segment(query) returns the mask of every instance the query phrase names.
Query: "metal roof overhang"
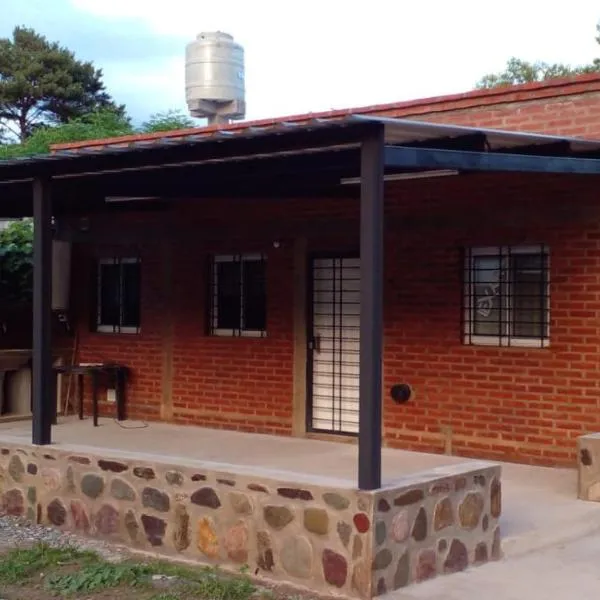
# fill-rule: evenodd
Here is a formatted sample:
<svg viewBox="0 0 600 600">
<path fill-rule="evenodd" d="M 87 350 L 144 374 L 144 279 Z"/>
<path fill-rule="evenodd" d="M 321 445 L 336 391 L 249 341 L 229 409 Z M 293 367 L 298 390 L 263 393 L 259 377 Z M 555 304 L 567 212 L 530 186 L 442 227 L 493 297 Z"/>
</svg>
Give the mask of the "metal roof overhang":
<svg viewBox="0 0 600 600">
<path fill-rule="evenodd" d="M 115 144 L 61 151 L 48 155 L 0 161 L 0 216 L 12 216 L 18 213 L 30 214 L 31 180 L 41 177 L 51 178 L 59 212 L 69 212 L 110 195 L 150 195 L 164 197 L 205 197 L 225 194 L 264 195 L 267 189 L 274 195 L 331 194 L 352 195 L 346 186 L 339 186 L 340 178 L 360 175 L 360 143 L 368 133 L 378 129 L 384 131 L 386 172 L 450 169 L 469 172 L 475 171 L 600 174 L 600 142 L 563 137 L 447 125 L 401 119 L 356 116 L 309 120 L 302 123 L 280 123 L 273 126 L 203 131 L 180 138 L 132 141 L 122 145 Z"/>
</svg>

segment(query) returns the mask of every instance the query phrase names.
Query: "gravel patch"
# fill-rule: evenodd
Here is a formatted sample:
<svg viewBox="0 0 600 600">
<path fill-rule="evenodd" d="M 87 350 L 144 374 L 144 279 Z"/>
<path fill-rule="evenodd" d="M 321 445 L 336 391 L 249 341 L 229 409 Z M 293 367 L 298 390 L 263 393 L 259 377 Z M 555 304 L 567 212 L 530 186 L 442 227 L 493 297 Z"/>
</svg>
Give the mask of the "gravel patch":
<svg viewBox="0 0 600 600">
<path fill-rule="evenodd" d="M 131 555 L 127 548 L 105 542 L 100 540 L 96 540 L 70 533 L 64 532 L 54 528 L 41 525 L 36 525 L 26 520 L 3 515 L 0 519 L 0 552 L 16 548 L 28 547 L 41 543 L 54 547 L 70 547 L 97 552 L 104 559 L 113 562 L 119 562 L 127 558 Z"/>
</svg>

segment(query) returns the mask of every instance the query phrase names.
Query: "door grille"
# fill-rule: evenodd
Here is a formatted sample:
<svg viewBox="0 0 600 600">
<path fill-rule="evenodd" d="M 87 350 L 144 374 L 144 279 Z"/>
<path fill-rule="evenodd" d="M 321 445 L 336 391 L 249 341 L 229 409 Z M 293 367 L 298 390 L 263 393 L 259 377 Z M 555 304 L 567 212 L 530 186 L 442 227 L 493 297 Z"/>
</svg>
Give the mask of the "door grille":
<svg viewBox="0 0 600 600">
<path fill-rule="evenodd" d="M 312 265 L 312 321 L 310 334 L 309 363 L 311 367 L 309 428 L 314 431 L 354 434 L 358 433 L 359 413 L 359 361 L 360 331 L 360 258 L 316 258 Z"/>
</svg>

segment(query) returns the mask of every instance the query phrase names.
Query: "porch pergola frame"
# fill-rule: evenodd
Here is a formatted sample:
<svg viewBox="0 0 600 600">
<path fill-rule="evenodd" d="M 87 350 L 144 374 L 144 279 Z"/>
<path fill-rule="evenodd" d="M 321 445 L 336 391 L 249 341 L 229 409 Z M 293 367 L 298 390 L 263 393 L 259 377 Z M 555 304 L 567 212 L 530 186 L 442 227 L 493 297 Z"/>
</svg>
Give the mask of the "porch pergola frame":
<svg viewBox="0 0 600 600">
<path fill-rule="evenodd" d="M 383 376 L 383 245 L 384 217 L 383 186 L 386 173 L 451 169 L 461 172 L 522 172 L 600 175 L 600 143 L 557 137 L 494 131 L 390 119 L 349 117 L 294 125 L 282 123 L 275 129 L 257 130 L 251 127 L 241 132 L 216 132 L 214 136 L 188 136 L 182 141 L 136 144 L 126 147 L 64 152 L 49 156 L 0 162 L 0 216 L 13 216 L 16 198 L 25 203 L 28 188 L 34 220 L 33 411 L 32 438 L 34 444 L 51 444 L 51 428 L 55 410 L 52 379 L 51 309 L 52 271 L 51 251 L 53 213 L 68 214 L 72 207 L 61 207 L 62 195 L 72 190 L 82 195 L 82 188 L 92 194 L 100 181 L 109 182 L 98 194 L 105 194 L 111 181 L 116 189 L 134 190 L 140 173 L 166 174 L 182 168 L 189 174 L 198 167 L 208 174 L 212 168 L 222 176 L 244 161 L 276 161 L 283 181 L 286 168 L 314 170 L 327 167 L 327 158 L 335 158 L 335 170 L 316 180 L 331 192 L 331 181 L 341 182 L 340 177 L 359 177 L 361 282 L 359 435 L 358 484 L 361 490 L 381 488 L 381 463 Z M 266 167 L 264 176 L 267 186 L 272 175 Z M 52 185 L 61 191 L 52 198 Z M 85 189 L 81 182 L 91 181 Z"/>
</svg>

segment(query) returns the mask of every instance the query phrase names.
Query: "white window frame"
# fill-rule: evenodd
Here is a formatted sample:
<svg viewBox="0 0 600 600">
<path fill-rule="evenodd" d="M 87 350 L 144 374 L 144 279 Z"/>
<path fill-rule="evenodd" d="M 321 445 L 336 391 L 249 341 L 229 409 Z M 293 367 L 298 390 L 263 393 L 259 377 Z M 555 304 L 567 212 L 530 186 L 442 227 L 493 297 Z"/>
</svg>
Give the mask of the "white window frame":
<svg viewBox="0 0 600 600">
<path fill-rule="evenodd" d="M 216 255 L 212 257 L 213 268 L 212 269 L 212 292 L 210 301 L 211 305 L 210 320 L 210 331 L 212 336 L 227 337 L 249 337 L 264 338 L 267 334 L 266 328 L 261 330 L 251 329 L 245 329 L 244 324 L 243 285 L 243 277 L 240 288 L 240 329 L 235 329 L 219 328 L 214 326 L 218 321 L 218 269 L 213 267 L 220 263 L 255 262 L 262 262 L 266 264 L 267 258 L 265 254 L 259 253 L 242 253 L 240 254 Z"/>
<path fill-rule="evenodd" d="M 122 258 L 102 258 L 97 261 L 98 266 L 97 283 L 97 295 L 96 318 L 96 331 L 100 333 L 129 334 L 137 334 L 141 332 L 141 323 L 139 327 L 109 325 L 100 323 L 101 313 L 101 307 L 102 265 L 129 264 L 141 264 L 141 258 L 128 257 Z M 120 313 L 119 319 L 122 320 L 122 315 L 123 309 L 122 302 L 119 309 Z"/>
<path fill-rule="evenodd" d="M 543 244 L 537 245 L 493 246 L 470 248 L 465 259 L 464 271 L 466 275 L 464 283 L 464 336 L 463 340 L 465 345 L 476 345 L 502 347 L 547 348 L 550 344 L 550 255 L 548 246 Z M 479 335 L 472 333 L 472 325 L 474 321 L 472 312 L 475 308 L 472 306 L 474 279 L 474 266 L 473 259 L 482 256 L 500 257 L 502 261 L 515 254 L 541 254 L 545 254 L 547 262 L 546 273 L 546 312 L 547 320 L 545 324 L 545 334 L 543 338 L 538 337 L 532 338 L 518 337 L 509 332 L 501 336 Z M 505 311 L 509 316 L 512 312 L 512 307 L 507 305 L 501 307 L 501 311 Z M 506 324 L 509 328 L 512 321 L 509 317 Z M 509 293 L 507 299 L 511 298 Z"/>
</svg>

